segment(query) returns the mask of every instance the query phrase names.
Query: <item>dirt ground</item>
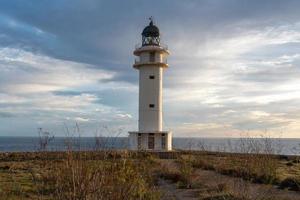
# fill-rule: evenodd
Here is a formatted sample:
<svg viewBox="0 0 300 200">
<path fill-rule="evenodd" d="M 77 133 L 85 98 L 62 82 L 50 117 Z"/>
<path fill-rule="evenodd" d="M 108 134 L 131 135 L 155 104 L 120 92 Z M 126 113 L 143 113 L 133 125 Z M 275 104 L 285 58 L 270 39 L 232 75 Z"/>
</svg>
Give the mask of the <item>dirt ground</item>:
<svg viewBox="0 0 300 200">
<path fill-rule="evenodd" d="M 187 189 L 178 188 L 178 184 L 175 183 L 169 180 L 159 179 L 159 185 L 163 193 L 162 199 L 165 200 L 173 199 L 176 200 L 197 200 L 201 199 L 210 200 L 225 200 L 252 199 L 256 200 L 260 199 L 277 200 L 300 200 L 300 192 L 291 191 L 279 189 L 275 185 L 258 184 L 252 183 L 236 177 L 232 177 L 225 175 L 220 174 L 214 171 L 198 169 L 193 172 L 192 179 L 196 186 L 191 188 Z M 162 165 L 173 170 L 177 168 L 177 164 L 171 160 L 163 160 Z"/>
</svg>

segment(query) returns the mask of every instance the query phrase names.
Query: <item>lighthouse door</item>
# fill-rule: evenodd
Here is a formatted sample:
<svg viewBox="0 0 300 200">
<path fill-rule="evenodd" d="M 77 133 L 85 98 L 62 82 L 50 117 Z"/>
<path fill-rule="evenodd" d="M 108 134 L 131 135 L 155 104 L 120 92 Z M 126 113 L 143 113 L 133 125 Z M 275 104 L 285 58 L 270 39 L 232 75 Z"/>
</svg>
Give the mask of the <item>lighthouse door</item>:
<svg viewBox="0 0 300 200">
<path fill-rule="evenodd" d="M 154 135 L 154 133 L 149 133 L 148 140 L 148 149 L 154 149 L 155 140 Z"/>
</svg>

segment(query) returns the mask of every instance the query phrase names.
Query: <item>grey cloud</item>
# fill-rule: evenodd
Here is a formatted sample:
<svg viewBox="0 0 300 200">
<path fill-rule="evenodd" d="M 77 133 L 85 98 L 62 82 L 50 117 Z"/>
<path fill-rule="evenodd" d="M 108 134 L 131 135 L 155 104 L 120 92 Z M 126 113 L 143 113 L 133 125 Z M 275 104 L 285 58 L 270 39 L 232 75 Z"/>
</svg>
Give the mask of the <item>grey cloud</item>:
<svg viewBox="0 0 300 200">
<path fill-rule="evenodd" d="M 249 131 L 256 130 L 265 131 L 263 130 L 267 131 L 274 128 L 281 128 L 289 124 L 286 122 L 275 122 L 264 120 L 266 121 L 248 120 L 244 120 L 246 121 L 236 122 L 238 123 L 233 123 L 233 127 L 234 127 L 240 130 Z"/>
<path fill-rule="evenodd" d="M 77 96 L 82 94 L 84 92 L 74 91 L 54 91 L 53 93 L 54 95 L 63 96 Z"/>
<path fill-rule="evenodd" d="M 169 59 L 170 67 L 165 73 L 165 87 L 173 92 L 170 97 L 167 90 L 165 94 L 166 99 L 171 98 L 175 99 L 186 92 L 200 94 L 191 97 L 189 101 L 179 100 L 167 102 L 165 113 L 167 123 L 177 125 L 185 122 L 200 123 L 230 123 L 236 128 L 244 130 L 250 128 L 256 129 L 273 128 L 285 125 L 289 119 L 299 120 L 299 116 L 295 112 L 300 105 L 295 99 L 271 102 L 264 104 L 253 99 L 264 95 L 281 94 L 286 94 L 271 87 L 299 79 L 299 59 L 289 63 L 281 63 L 282 67 L 274 68 L 267 67 L 258 62 L 272 60 L 284 55 L 292 55 L 299 52 L 300 45 L 296 42 L 272 45 L 263 45 L 249 52 L 243 53 L 229 61 L 223 58 L 210 56 L 207 52 L 213 50 L 219 50 L 222 42 L 236 38 L 248 32 L 263 30 L 267 27 L 287 26 L 290 30 L 295 23 L 299 22 L 300 15 L 298 11 L 300 2 L 296 0 L 232 0 L 176 1 L 172 0 L 162 1 L 106 1 L 90 0 L 82 1 L 76 0 L 32 1 L 8 0 L 1 3 L 0 14 L 8 20 L 12 20 L 16 26 L 11 26 L 8 21 L 0 21 L 0 47 L 8 46 L 46 55 L 51 58 L 91 64 L 85 68 L 98 68 L 117 72 L 113 78 L 99 81 L 98 85 L 86 86 L 88 88 L 65 88 L 51 92 L 52 95 L 66 98 L 88 94 L 96 96 L 97 100 L 91 103 L 90 107 L 77 112 L 52 110 L 48 112 L 38 107 L 33 109 L 32 115 L 45 119 L 69 117 L 83 117 L 105 121 L 109 124 L 113 124 L 112 117 L 108 114 L 93 113 L 95 108 L 104 106 L 117 109 L 110 112 L 117 113 L 121 111 L 128 112 L 136 118 L 138 97 L 137 91 L 113 90 L 113 87 L 97 90 L 102 85 L 130 83 L 136 85 L 138 80 L 138 72 L 132 69 L 133 57 L 132 52 L 135 44 L 140 42 L 140 34 L 149 16 L 153 15 L 162 33 L 162 41 L 168 45 L 172 53 Z M 31 74 L 43 73 L 18 62 L 9 63 L 18 67 L 19 72 L 12 77 L 1 77 L 0 82 L 2 86 L 17 77 L 16 83 L 22 83 L 22 70 Z M 249 118 L 249 112 L 257 110 L 267 112 L 271 115 L 282 113 L 281 118 L 287 121 L 281 122 L 264 120 L 260 123 Z M 238 63 L 242 63 L 251 67 L 253 71 L 234 71 L 233 66 Z M 204 103 L 210 99 L 217 100 L 217 103 Z M 242 102 L 239 98 L 249 99 L 254 101 Z M 25 109 L 25 102 L 22 106 L 15 108 L 20 110 Z M 19 126 L 27 126 L 22 121 Z M 3 61 L 1 66 L 8 66 Z M 293 65 L 288 67 L 283 66 L 287 64 Z M 29 100 L 34 97 L 27 95 Z M 300 32 L 295 27 L 293 31 Z"/>
<path fill-rule="evenodd" d="M 247 81 L 263 83 L 271 85 L 278 84 L 289 81 L 299 79 L 300 75 L 300 72 L 294 66 L 292 67 L 284 67 L 276 69 L 263 69 L 259 71 L 255 72 L 238 73 L 236 74 L 236 78 L 242 81 Z"/>
<path fill-rule="evenodd" d="M 1 110 L 0 114 L 0 118 L 11 118 L 15 116 L 14 114 L 7 112 L 2 112 Z"/>
<path fill-rule="evenodd" d="M 240 1 L 190 1 L 183 4 L 179 1 L 158 1 L 160 6 L 149 10 L 156 2 L 126 1 L 127 2 L 114 1 L 98 1 L 90 0 L 88 1 L 52 1 L 50 5 L 44 2 L 20 1 L 7 1 L 2 4 L 1 11 L 18 22 L 28 24 L 54 36 L 53 40 L 49 41 L 49 37 L 46 41 L 38 37 L 24 38 L 25 40 L 15 41 L 22 44 L 25 41 L 33 42 L 30 44 L 27 43 L 22 45 L 28 46 L 32 46 L 48 54 L 59 58 L 89 63 L 98 66 L 105 66 L 106 69 L 117 70 L 121 70 L 123 74 L 130 74 L 129 70 L 132 60 L 131 52 L 134 44 L 140 40 L 140 33 L 145 23 L 146 18 L 151 15 L 155 16 L 165 35 L 163 35 L 166 43 L 172 48 L 172 41 L 177 40 L 174 38 L 180 30 L 185 30 L 186 37 L 203 40 L 201 37 L 205 37 L 205 31 L 209 34 L 218 32 L 224 34 L 230 34 L 231 30 L 224 30 L 226 26 L 250 19 L 256 22 L 260 21 L 267 22 L 271 19 L 282 18 L 283 21 L 285 17 L 290 21 L 296 18 L 296 9 L 299 2 L 290 0 L 288 4 L 284 1 Z M 126 75 L 118 77 L 122 80 L 133 81 L 134 77 Z M 119 60 L 124 64 L 112 64 L 110 60 L 114 61 Z M 10 31 L 9 34 L 14 38 L 20 38 L 23 34 L 13 36 Z M 173 55 L 180 57 L 180 52 Z M 127 10 L 132 10 L 129 16 Z M 114 15 L 110 14 L 114 10 Z"/>
</svg>

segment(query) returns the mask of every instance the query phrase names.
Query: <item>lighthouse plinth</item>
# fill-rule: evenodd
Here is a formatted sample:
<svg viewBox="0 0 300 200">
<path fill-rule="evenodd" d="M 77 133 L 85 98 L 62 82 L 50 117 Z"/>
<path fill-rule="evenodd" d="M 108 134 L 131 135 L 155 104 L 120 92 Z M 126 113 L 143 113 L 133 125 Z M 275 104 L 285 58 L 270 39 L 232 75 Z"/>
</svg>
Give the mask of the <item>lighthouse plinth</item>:
<svg viewBox="0 0 300 200">
<path fill-rule="evenodd" d="M 168 151 L 172 150 L 172 133 L 169 131 L 163 131 L 162 116 L 162 95 L 163 91 L 162 87 L 163 79 L 163 72 L 168 66 L 166 57 L 170 54 L 167 48 L 162 46 L 160 43 L 160 35 L 158 27 L 154 25 L 152 19 L 149 25 L 142 31 L 142 45 L 134 50 L 134 54 L 136 57 L 133 67 L 139 71 L 139 114 L 138 131 L 129 132 L 129 148 L 132 150 L 147 150 Z"/>
</svg>

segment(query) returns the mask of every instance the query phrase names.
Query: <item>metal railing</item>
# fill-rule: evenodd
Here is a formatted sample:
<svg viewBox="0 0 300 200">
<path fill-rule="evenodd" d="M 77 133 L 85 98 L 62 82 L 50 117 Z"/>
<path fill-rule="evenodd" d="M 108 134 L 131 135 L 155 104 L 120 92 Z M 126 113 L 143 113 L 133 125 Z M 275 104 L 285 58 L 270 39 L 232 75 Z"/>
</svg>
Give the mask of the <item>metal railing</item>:
<svg viewBox="0 0 300 200">
<path fill-rule="evenodd" d="M 166 44 L 160 43 L 159 47 L 160 47 L 164 49 L 168 50 L 168 46 Z M 135 50 L 137 50 L 141 48 L 142 47 L 141 43 L 139 43 L 135 45 Z M 148 45 L 151 46 L 153 45 Z M 153 46 L 155 46 L 154 44 Z"/>
</svg>

